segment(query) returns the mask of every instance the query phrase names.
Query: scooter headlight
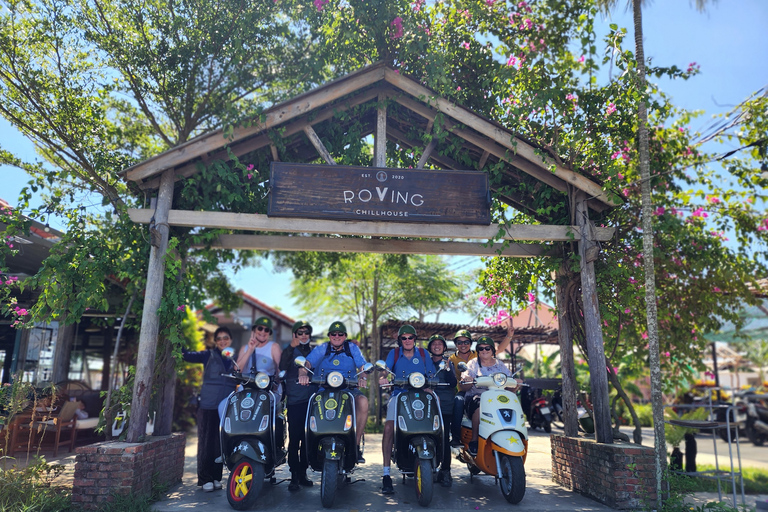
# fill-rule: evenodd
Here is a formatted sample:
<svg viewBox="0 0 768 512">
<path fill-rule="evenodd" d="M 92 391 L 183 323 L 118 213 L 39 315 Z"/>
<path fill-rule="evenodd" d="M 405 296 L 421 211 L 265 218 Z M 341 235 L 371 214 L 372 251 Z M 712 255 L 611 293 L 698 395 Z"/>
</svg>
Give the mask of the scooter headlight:
<svg viewBox="0 0 768 512">
<path fill-rule="evenodd" d="M 495 385 L 500 387 L 504 387 L 506 385 L 507 381 L 507 375 L 506 375 L 502 373 L 495 373 L 493 376 L 493 380 Z"/>
<path fill-rule="evenodd" d="M 409 384 L 415 389 L 419 389 L 425 386 L 426 382 L 426 379 L 424 375 L 420 373 L 414 372 L 409 375 Z"/>
<path fill-rule="evenodd" d="M 254 378 L 254 382 L 259 389 L 265 389 L 269 387 L 270 379 L 269 375 L 260 371 Z"/>
<path fill-rule="evenodd" d="M 327 385 L 332 388 L 339 388 L 344 382 L 344 377 L 339 371 L 335 371 L 328 374 L 327 381 Z"/>
</svg>

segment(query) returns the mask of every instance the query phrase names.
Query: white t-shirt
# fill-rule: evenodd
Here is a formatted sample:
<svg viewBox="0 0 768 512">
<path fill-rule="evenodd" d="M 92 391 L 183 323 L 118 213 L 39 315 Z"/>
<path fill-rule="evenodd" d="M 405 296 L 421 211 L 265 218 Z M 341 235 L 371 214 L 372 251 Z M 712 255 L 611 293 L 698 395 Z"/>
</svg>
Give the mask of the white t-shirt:
<svg viewBox="0 0 768 512">
<path fill-rule="evenodd" d="M 467 364 L 467 370 L 462 373 L 462 379 L 467 378 L 474 379 L 479 376 L 490 376 L 496 373 L 503 373 L 509 376 L 511 373 L 505 364 L 497 359 L 494 359 L 495 363 L 490 366 L 480 366 L 480 358 L 470 360 Z M 468 399 L 481 394 L 489 388 L 474 386 L 466 392 L 465 398 Z"/>
</svg>

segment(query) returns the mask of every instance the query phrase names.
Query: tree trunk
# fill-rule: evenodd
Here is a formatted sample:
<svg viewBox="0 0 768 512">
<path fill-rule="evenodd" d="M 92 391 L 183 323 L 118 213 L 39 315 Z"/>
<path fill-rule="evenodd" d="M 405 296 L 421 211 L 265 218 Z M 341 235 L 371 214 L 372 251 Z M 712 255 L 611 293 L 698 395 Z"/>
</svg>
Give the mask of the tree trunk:
<svg viewBox="0 0 768 512">
<path fill-rule="evenodd" d="M 641 181 L 642 222 L 643 236 L 643 254 L 645 277 L 645 292 L 651 385 L 651 401 L 654 421 L 657 509 L 661 509 L 662 501 L 662 478 L 666 465 L 666 450 L 662 394 L 656 296 L 653 239 L 653 221 L 651 197 L 650 163 L 647 107 L 644 95 L 646 91 L 646 74 L 643 41 L 641 0 L 633 0 L 633 23 L 634 21 L 638 88 L 643 97 L 639 105 L 638 122 L 639 161 Z"/>
<path fill-rule="evenodd" d="M 564 419 L 564 434 L 568 437 L 578 437 L 578 425 L 576 391 L 576 385 L 574 367 L 573 340 L 571 316 L 567 313 L 569 309 L 567 303 L 569 299 L 565 289 L 569 278 L 567 268 L 567 262 L 564 261 L 558 273 L 556 284 L 556 295 L 558 315 L 558 338 L 560 349 L 562 380 L 562 400 Z"/>
<path fill-rule="evenodd" d="M 612 370 L 608 370 L 609 379 L 614 388 L 617 392 L 617 396 L 621 397 L 628 409 L 633 420 L 635 427 L 633 434 L 633 440 L 635 444 L 642 445 L 642 431 L 639 418 L 629 398 L 619 380 L 617 376 Z"/>
<path fill-rule="evenodd" d="M 72 348 L 74 344 L 75 332 L 75 324 L 63 325 L 66 321 L 66 315 L 59 322 L 58 333 L 55 348 L 51 381 L 57 383 L 68 379 L 69 370 Z"/>
<path fill-rule="evenodd" d="M 157 372 L 158 378 L 155 422 L 153 436 L 159 436 L 170 435 L 172 431 L 175 391 L 177 377 L 175 365 L 175 360 L 173 356 L 173 344 L 167 339 L 162 339 L 162 357 L 158 359 Z M 149 411 L 150 419 L 152 416 L 153 411 Z"/>
<path fill-rule="evenodd" d="M 150 256 L 137 359 L 135 379 L 132 397 L 131 414 L 133 421 L 129 422 L 126 442 L 138 443 L 144 436 L 146 428 L 145 423 L 148 413 L 152 389 L 155 358 L 157 347 L 159 327 L 158 309 L 161 303 L 164 281 L 165 259 L 169 237 L 168 213 L 172 206 L 174 183 L 174 171 L 170 169 L 163 173 L 158 194 L 157 206 L 154 216 L 156 228 L 160 234 L 158 246 L 152 246 Z"/>
</svg>

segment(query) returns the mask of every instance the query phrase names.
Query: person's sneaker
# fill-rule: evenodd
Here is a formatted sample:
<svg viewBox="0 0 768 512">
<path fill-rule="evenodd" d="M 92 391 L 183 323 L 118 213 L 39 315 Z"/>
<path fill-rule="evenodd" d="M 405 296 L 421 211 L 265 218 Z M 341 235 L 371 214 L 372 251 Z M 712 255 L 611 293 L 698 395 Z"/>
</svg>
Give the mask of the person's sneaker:
<svg viewBox="0 0 768 512">
<path fill-rule="evenodd" d="M 213 481 L 213 486 L 215 490 L 219 490 L 222 489 L 222 483 L 219 481 Z"/>
<path fill-rule="evenodd" d="M 298 477 L 295 475 L 293 475 L 289 484 L 288 489 L 290 491 L 297 491 L 300 489 Z"/>
<path fill-rule="evenodd" d="M 459 447 L 463 446 L 463 444 L 460 439 L 456 438 L 453 438 L 450 443 L 450 446 L 453 447 Z"/>
<path fill-rule="evenodd" d="M 313 486 L 313 481 L 309 480 L 305 473 L 303 474 L 299 474 L 298 479 L 298 484 L 302 486 L 309 487 Z"/>
<path fill-rule="evenodd" d="M 214 490 L 214 486 L 213 482 L 206 482 L 202 487 L 203 491 L 206 492 L 211 492 Z"/>
<path fill-rule="evenodd" d="M 391 476 L 384 476 L 383 475 L 381 492 L 384 494 L 393 494 L 394 492 Z"/>
<path fill-rule="evenodd" d="M 358 444 L 357 451 L 358 458 L 357 463 L 360 464 L 364 464 L 366 461 L 364 457 L 363 458 L 363 454 L 362 450 Z"/>
<path fill-rule="evenodd" d="M 478 451 L 478 441 L 470 441 L 468 449 L 471 456 L 476 456 Z"/>
<path fill-rule="evenodd" d="M 452 477 L 449 469 L 447 470 L 440 470 L 442 478 L 440 480 L 441 485 L 444 487 L 451 487 L 452 485 Z"/>
</svg>

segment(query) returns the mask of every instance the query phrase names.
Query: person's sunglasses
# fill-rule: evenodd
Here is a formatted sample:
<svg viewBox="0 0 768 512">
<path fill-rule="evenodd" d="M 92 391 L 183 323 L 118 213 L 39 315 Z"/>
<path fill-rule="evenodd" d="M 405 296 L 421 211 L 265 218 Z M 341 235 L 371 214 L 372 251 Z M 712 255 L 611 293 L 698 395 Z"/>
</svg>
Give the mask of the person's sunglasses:
<svg viewBox="0 0 768 512">
<path fill-rule="evenodd" d="M 343 332 L 333 332 L 328 334 L 330 335 L 328 336 L 333 336 L 337 337 L 340 336 L 344 336 L 347 334 Z"/>
<path fill-rule="evenodd" d="M 311 334 L 310 331 L 306 330 L 297 330 L 296 333 L 298 336 L 307 335 Z"/>
<path fill-rule="evenodd" d="M 230 337 L 228 336 L 222 336 L 224 337 L 219 337 L 215 338 L 215 341 L 223 341 L 230 340 Z"/>
<path fill-rule="evenodd" d="M 258 332 L 262 332 L 265 331 L 270 332 L 270 329 L 262 326 L 257 326 L 256 329 Z"/>
<path fill-rule="evenodd" d="M 472 341 L 468 340 L 459 340 L 454 342 L 457 345 L 470 345 Z"/>
<path fill-rule="evenodd" d="M 415 336 L 401 336 L 400 339 L 403 340 L 414 340 L 415 338 Z"/>
<path fill-rule="evenodd" d="M 483 345 L 478 347 L 477 346 L 477 351 L 491 351 L 492 349 L 493 348 L 487 345 Z"/>
</svg>

